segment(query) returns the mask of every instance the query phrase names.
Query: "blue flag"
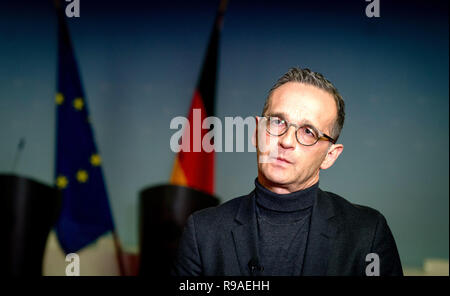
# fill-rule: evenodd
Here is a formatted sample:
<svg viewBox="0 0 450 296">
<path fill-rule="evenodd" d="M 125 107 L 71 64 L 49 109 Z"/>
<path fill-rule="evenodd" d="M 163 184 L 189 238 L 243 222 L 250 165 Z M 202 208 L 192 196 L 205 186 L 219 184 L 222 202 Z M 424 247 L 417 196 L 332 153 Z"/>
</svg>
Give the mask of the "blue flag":
<svg viewBox="0 0 450 296">
<path fill-rule="evenodd" d="M 113 222 L 101 167 L 101 158 L 96 147 L 88 110 L 87 102 L 83 92 L 81 81 L 71 43 L 68 29 L 62 11 L 58 12 L 58 67 L 56 103 L 57 115 L 57 135 L 55 185 L 62 191 L 63 199 L 61 214 L 56 226 L 56 232 L 62 248 L 67 253 L 75 252 L 94 241 L 103 234 L 114 229 Z"/>
</svg>

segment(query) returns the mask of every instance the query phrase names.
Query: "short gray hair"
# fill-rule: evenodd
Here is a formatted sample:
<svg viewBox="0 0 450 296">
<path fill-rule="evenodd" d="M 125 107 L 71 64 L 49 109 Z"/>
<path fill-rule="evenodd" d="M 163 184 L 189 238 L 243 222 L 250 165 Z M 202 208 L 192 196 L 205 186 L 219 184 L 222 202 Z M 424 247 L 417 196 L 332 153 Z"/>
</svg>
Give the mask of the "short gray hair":
<svg viewBox="0 0 450 296">
<path fill-rule="evenodd" d="M 262 114 L 264 116 L 269 106 L 270 99 L 274 90 L 288 82 L 295 82 L 302 83 L 314 86 L 319 88 L 323 90 L 332 95 L 335 101 L 337 108 L 337 117 L 331 131 L 331 136 L 337 141 L 339 137 L 344 124 L 345 116 L 345 105 L 344 101 L 342 97 L 339 93 L 336 87 L 320 73 L 314 72 L 307 68 L 302 69 L 300 68 L 294 67 L 277 80 L 277 81 L 272 87 L 269 92 L 265 102 Z"/>
</svg>

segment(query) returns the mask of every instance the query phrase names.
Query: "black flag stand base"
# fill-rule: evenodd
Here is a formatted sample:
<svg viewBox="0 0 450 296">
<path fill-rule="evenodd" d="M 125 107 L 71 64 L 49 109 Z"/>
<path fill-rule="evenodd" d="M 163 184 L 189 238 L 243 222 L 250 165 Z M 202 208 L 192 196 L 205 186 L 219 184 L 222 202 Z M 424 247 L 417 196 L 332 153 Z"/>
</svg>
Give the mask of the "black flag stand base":
<svg viewBox="0 0 450 296">
<path fill-rule="evenodd" d="M 165 276 L 169 275 L 183 229 L 190 214 L 201 209 L 219 205 L 219 200 L 211 195 L 188 187 L 173 185 L 161 185 L 141 190 L 140 195 L 139 230 L 140 258 L 139 275 L 150 276 Z"/>
<path fill-rule="evenodd" d="M 59 191 L 54 188 L 23 177 L 12 175 L 4 175 L 0 174 L 0 204 L 1 202 L 0 224 L 3 231 L 2 235 L 5 240 L 0 245 L 0 254 L 2 254 L 2 261 L 0 274 L 4 275 L 21 276 L 25 275 L 36 276 L 42 275 L 42 270 L 43 256 L 49 232 L 59 216 L 62 198 Z"/>
</svg>

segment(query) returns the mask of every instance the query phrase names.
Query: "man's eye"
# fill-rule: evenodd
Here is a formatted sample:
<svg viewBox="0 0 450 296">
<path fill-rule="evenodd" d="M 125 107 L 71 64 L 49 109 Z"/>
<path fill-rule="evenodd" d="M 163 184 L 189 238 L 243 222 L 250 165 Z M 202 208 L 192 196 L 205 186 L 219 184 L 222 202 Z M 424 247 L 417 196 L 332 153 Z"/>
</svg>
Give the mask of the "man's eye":
<svg viewBox="0 0 450 296">
<path fill-rule="evenodd" d="M 310 137 L 316 137 L 316 133 L 311 128 L 305 127 L 303 129 L 304 134 Z"/>
<path fill-rule="evenodd" d="M 282 120 L 278 118 L 272 118 L 271 120 L 272 124 L 277 125 L 281 125 L 283 124 L 283 120 Z"/>
<path fill-rule="evenodd" d="M 277 125 L 281 125 L 283 123 L 282 120 L 276 119 L 275 122 Z"/>
</svg>

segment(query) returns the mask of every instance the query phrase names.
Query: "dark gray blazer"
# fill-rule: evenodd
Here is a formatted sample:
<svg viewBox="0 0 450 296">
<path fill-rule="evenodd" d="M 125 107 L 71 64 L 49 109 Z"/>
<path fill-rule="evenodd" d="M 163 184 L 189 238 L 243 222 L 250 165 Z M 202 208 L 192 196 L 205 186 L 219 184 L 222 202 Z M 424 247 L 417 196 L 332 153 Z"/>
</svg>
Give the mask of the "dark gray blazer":
<svg viewBox="0 0 450 296">
<path fill-rule="evenodd" d="M 313 208 L 309 233 L 302 270 L 298 270 L 298 274 L 311 276 L 332 275 L 351 275 L 362 276 L 366 275 L 366 268 L 370 262 L 366 262 L 366 254 L 375 253 L 379 256 L 380 275 L 403 275 L 400 259 L 394 239 L 383 215 L 377 211 L 368 207 L 353 204 L 338 195 L 329 192 L 325 192 L 319 189 Z M 209 208 L 196 212 L 190 216 L 181 238 L 177 257 L 172 271 L 172 275 L 185 276 L 233 276 L 252 275 L 249 264 L 250 260 L 255 257 L 256 241 L 256 219 L 254 213 L 255 197 L 254 191 L 247 195 L 233 199 L 217 207 Z"/>
</svg>

